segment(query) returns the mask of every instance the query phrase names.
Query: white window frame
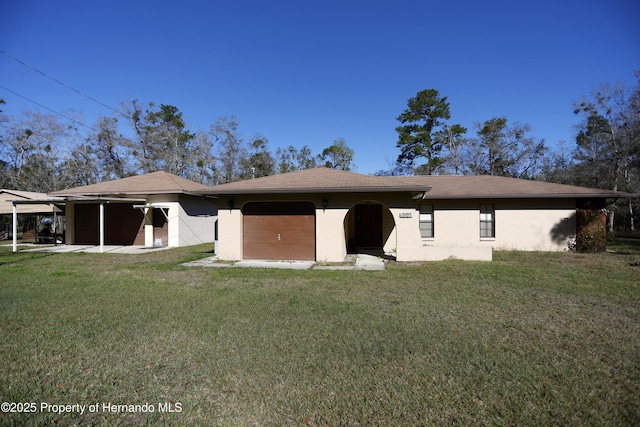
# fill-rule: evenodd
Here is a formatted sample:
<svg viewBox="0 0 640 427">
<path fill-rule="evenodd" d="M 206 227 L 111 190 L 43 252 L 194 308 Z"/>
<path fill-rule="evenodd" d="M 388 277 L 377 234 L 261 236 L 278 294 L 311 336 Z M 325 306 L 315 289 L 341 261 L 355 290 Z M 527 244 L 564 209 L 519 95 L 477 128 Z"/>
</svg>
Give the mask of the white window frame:
<svg viewBox="0 0 640 427">
<path fill-rule="evenodd" d="M 423 239 L 433 239 L 435 234 L 434 208 L 432 204 L 419 204 L 419 225 L 421 237 Z"/>
<path fill-rule="evenodd" d="M 494 204 L 488 203 L 480 204 L 479 225 L 479 231 L 480 239 L 485 240 L 490 240 L 495 239 L 495 208 Z M 487 236 L 487 230 L 490 233 Z"/>
</svg>

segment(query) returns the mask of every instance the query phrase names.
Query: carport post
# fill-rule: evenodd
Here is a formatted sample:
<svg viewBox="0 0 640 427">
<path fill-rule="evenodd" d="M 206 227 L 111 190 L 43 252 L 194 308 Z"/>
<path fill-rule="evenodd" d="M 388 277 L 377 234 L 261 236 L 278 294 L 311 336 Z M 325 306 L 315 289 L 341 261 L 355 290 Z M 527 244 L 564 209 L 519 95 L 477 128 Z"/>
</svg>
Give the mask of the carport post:
<svg viewBox="0 0 640 427">
<path fill-rule="evenodd" d="M 13 246 L 12 244 L 12 249 L 14 253 L 17 252 L 17 207 L 15 202 L 11 204 L 13 208 L 12 211 L 13 217 L 12 239 Z"/>
<path fill-rule="evenodd" d="M 99 211 L 100 213 L 100 243 L 100 253 L 103 253 L 104 249 L 104 202 L 101 202 Z"/>
</svg>

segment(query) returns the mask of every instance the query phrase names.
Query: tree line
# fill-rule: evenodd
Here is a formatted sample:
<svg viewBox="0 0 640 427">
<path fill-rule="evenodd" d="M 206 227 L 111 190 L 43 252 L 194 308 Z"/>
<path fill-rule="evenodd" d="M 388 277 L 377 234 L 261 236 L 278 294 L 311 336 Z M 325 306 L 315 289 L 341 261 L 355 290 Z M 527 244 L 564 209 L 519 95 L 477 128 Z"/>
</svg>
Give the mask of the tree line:
<svg viewBox="0 0 640 427">
<path fill-rule="evenodd" d="M 407 108 L 396 118 L 400 124 L 396 129 L 398 136 L 397 147 L 400 151 L 396 163 L 388 170 L 377 171 L 379 175 L 449 174 L 494 175 L 520 178 L 622 191 L 640 194 L 640 71 L 635 74 L 638 80 L 634 86 L 604 84 L 574 104 L 574 113 L 578 118 L 575 140 L 571 146 L 564 142 L 552 150 L 544 140 L 531 135 L 531 126 L 517 122 L 510 123 L 506 116 L 493 117 L 481 122 L 474 123 L 472 132 L 459 124 L 451 123 L 450 106 L 447 98 L 434 89 L 423 90 L 408 101 Z M 636 200 L 621 200 L 609 206 L 609 230 L 614 230 L 616 216 L 621 218 L 617 223 L 621 227 L 634 229 L 639 206 Z"/>
<path fill-rule="evenodd" d="M 0 188 L 47 192 L 162 170 L 207 185 L 213 185 L 321 166 L 350 170 L 353 166 L 354 151 L 348 146 L 344 138 L 338 138 L 316 155 L 307 145 L 296 147 L 291 145 L 271 151 L 266 135 L 256 134 L 245 140 L 241 132 L 239 122 L 234 116 L 217 118 L 208 130 L 191 131 L 177 106 L 149 103 L 145 105 L 136 100 L 123 104 L 118 115 L 99 117 L 92 126 L 84 126 L 81 119 L 25 110 L 20 117 L 11 117 L 1 111 L 4 101 L 0 98 Z"/>
<path fill-rule="evenodd" d="M 62 119 L 53 114 L 25 111 L 19 116 L 10 116 L 2 112 L 4 101 L 0 98 L 0 188 L 46 192 L 161 170 L 207 185 L 213 185 L 323 166 L 345 170 L 353 169 L 354 152 L 342 137 L 315 155 L 307 145 L 279 147 L 273 150 L 267 137 L 259 133 L 244 139 L 239 122 L 234 116 L 216 118 L 207 130 L 192 131 L 176 106 L 135 101 L 124 102 L 116 115 L 99 117 L 92 125 L 84 125 L 81 117 Z M 573 105 L 577 120 L 575 140 L 551 149 L 542 138 L 533 137 L 531 127 L 527 123 L 510 122 L 506 116 L 498 116 L 474 123 L 471 130 L 451 121 L 450 102 L 435 89 L 424 89 L 408 100 L 407 107 L 397 118 L 397 160 L 385 170 L 376 171 L 376 175 L 459 174 L 478 175 L 496 175 L 640 193 L 640 71 L 636 85 L 604 84 Z M 637 200 L 621 201 L 609 207 L 611 230 L 617 213 L 619 224 L 632 229 L 639 209 Z"/>
</svg>

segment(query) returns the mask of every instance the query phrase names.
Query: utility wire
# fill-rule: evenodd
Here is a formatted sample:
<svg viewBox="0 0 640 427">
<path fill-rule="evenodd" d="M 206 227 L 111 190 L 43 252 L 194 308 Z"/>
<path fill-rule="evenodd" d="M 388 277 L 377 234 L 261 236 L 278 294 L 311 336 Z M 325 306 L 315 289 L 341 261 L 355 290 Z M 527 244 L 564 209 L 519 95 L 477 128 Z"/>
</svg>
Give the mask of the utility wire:
<svg viewBox="0 0 640 427">
<path fill-rule="evenodd" d="M 93 131 L 97 131 L 96 129 L 78 121 L 70 117 L 52 109 L 41 104 L 29 98 L 3 86 L 4 85 L 0 85 L 0 88 L 5 90 L 17 96 L 37 105 L 49 111 L 66 119 L 79 126 L 81 126 Z"/>
<path fill-rule="evenodd" d="M 110 110 L 127 119 L 130 117 L 104 103 L 72 87 L 40 70 L 7 53 L 0 49 L 0 54 L 1 54 L 36 72 L 68 89 L 73 91 L 82 96 Z"/>
</svg>

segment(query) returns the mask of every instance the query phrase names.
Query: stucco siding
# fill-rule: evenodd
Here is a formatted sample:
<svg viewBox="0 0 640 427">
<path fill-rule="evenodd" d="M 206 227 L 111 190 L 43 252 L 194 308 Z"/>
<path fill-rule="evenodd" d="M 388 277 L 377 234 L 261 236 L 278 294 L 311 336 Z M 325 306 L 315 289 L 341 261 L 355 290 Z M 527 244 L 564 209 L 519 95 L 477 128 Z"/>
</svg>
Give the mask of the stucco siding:
<svg viewBox="0 0 640 427">
<path fill-rule="evenodd" d="M 571 236 L 575 236 L 575 200 L 549 200 L 523 201 L 514 200 L 496 202 L 496 236 L 492 244 L 495 249 L 508 249 L 530 251 L 559 251 L 566 250 Z"/>
<path fill-rule="evenodd" d="M 181 196 L 178 208 L 178 216 L 179 220 L 177 225 L 179 238 L 178 242 L 178 246 L 183 246 L 213 242 L 215 238 L 215 224 L 217 220 L 217 206 L 211 202 L 198 198 L 186 196 Z"/>
<path fill-rule="evenodd" d="M 219 224 L 218 231 L 219 244 L 218 245 L 218 257 L 222 260 L 243 260 L 242 245 L 243 240 L 242 223 L 242 215 L 239 209 L 235 209 L 225 208 L 226 201 L 219 204 L 218 217 Z"/>
<path fill-rule="evenodd" d="M 382 228 L 384 250 L 395 253 L 397 261 L 437 260 L 451 258 L 478 260 L 491 260 L 493 249 L 542 250 L 564 250 L 567 246 L 567 236 L 575 233 L 575 203 L 574 199 L 524 200 L 509 199 L 485 200 L 430 200 L 414 201 L 408 194 L 333 194 L 329 196 L 319 195 L 282 195 L 221 197 L 219 201 L 219 258 L 226 260 L 243 260 L 242 245 L 242 205 L 249 201 L 279 201 L 302 200 L 315 204 L 316 238 L 316 260 L 322 262 L 342 262 L 345 258 L 350 241 L 354 233 L 354 206 L 360 203 L 373 203 L 383 205 Z M 480 238 L 480 204 L 490 204 L 494 205 L 495 236 L 491 238 Z M 419 203 L 433 204 L 434 234 L 432 238 L 421 238 Z M 229 200 L 233 200 L 233 207 L 229 208 Z M 323 208 L 323 199 L 327 206 Z"/>
<path fill-rule="evenodd" d="M 425 239 L 426 242 L 432 241 L 438 245 L 443 246 L 463 246 L 478 245 L 480 241 L 479 236 L 479 209 L 477 205 L 455 206 L 446 205 L 441 209 L 437 203 L 434 207 L 434 237 L 431 239 Z"/>
<path fill-rule="evenodd" d="M 168 219 L 167 242 L 162 242 L 170 247 L 178 247 L 196 244 L 213 242 L 215 237 L 214 231 L 217 218 L 217 206 L 200 198 L 187 196 L 171 195 L 155 195 L 148 198 L 148 203 L 169 207 L 165 210 Z M 150 247 L 154 246 L 156 237 L 154 231 L 151 212 L 147 207 L 145 221 L 145 246 Z"/>
<path fill-rule="evenodd" d="M 347 254 L 347 245 L 343 223 L 348 210 L 344 208 L 326 209 L 321 207 L 316 209 L 316 260 L 323 262 L 340 262 L 344 260 Z"/>
<path fill-rule="evenodd" d="M 444 200 L 424 201 L 434 206 L 434 238 L 422 239 L 422 246 L 444 247 L 449 246 L 469 246 L 490 247 L 494 249 L 513 249 L 529 251 L 539 250 L 550 251 L 565 250 L 569 241 L 568 236 L 575 233 L 575 200 L 551 200 L 496 200 L 450 201 Z M 480 217 L 480 204 L 492 204 L 494 208 L 495 228 L 495 236 L 491 238 L 481 238 L 479 229 Z"/>
</svg>

